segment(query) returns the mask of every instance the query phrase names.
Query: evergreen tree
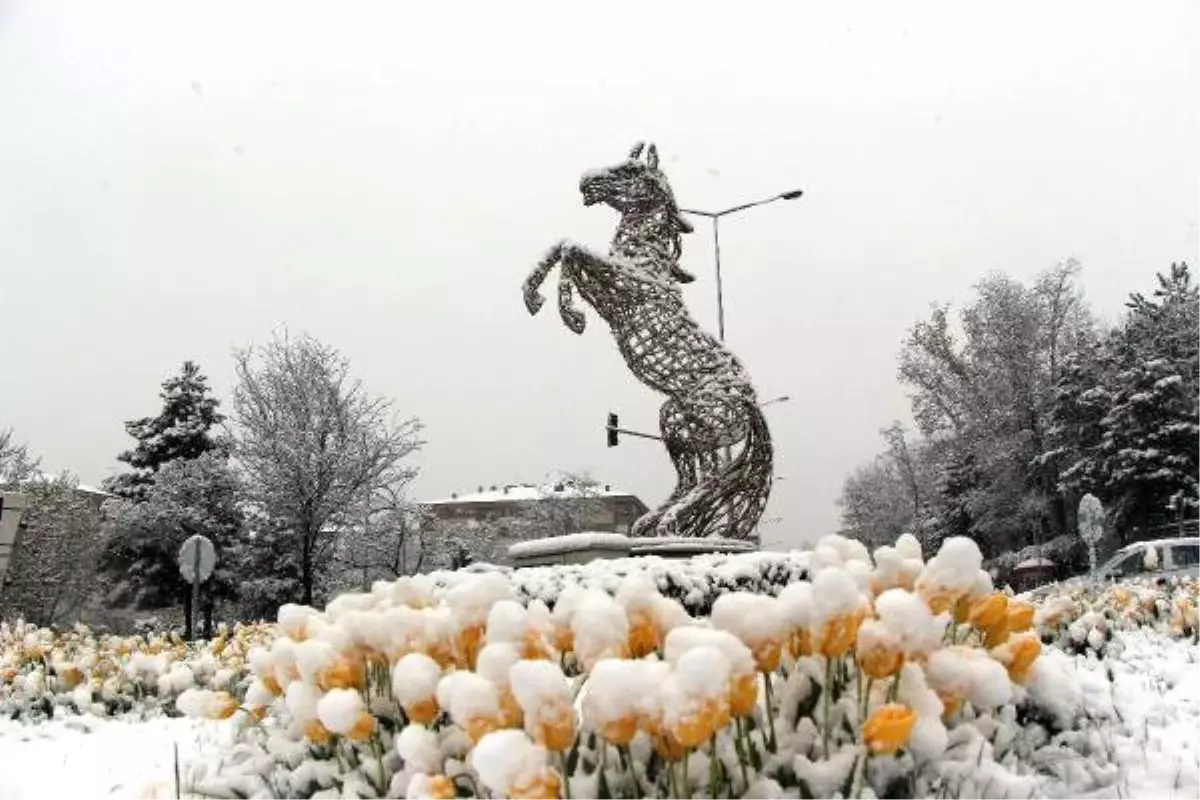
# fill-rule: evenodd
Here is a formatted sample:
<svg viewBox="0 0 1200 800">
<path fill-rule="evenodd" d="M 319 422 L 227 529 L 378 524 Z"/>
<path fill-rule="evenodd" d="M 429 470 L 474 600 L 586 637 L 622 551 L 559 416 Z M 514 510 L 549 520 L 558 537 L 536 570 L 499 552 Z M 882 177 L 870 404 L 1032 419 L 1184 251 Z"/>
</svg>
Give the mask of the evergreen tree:
<svg viewBox="0 0 1200 800">
<path fill-rule="evenodd" d="M 1134 293 L 1127 304 L 1129 311 L 1119 327 L 1101 339 L 1091 339 L 1066 361 L 1056 388 L 1049 449 L 1042 459 L 1056 458 L 1062 467 L 1058 485 L 1072 507 L 1084 493 L 1093 492 L 1111 512 L 1111 522 L 1121 541 L 1129 541 L 1140 530 L 1174 521 L 1177 516 L 1196 517 L 1197 426 L 1198 310 L 1197 289 L 1185 264 L 1173 265 L 1169 274 L 1158 276 L 1158 287 L 1150 298 Z"/>
<path fill-rule="evenodd" d="M 218 557 L 216 571 L 203 588 L 205 617 L 211 617 L 213 603 L 234 599 L 240 578 L 244 574 L 241 536 L 243 517 L 239 507 L 240 483 L 223 452 L 212 451 L 190 459 L 177 459 L 162 466 L 140 502 L 126 501 L 112 508 L 107 524 L 108 532 L 101 560 L 102 569 L 114 580 L 107 595 L 109 603 L 129 603 L 142 608 L 156 608 L 181 604 L 190 611 L 191 587 L 180 575 L 177 560 L 179 549 L 188 537 L 198 533 L 213 541 Z"/>
<path fill-rule="evenodd" d="M 164 406 L 158 416 L 138 419 L 126 422 L 125 429 L 136 441 L 134 448 L 117 456 L 118 460 L 130 465 L 133 470 L 106 481 L 106 488 L 116 495 L 138 501 L 145 499 L 158 471 L 163 465 L 179 459 L 193 459 L 222 445 L 211 433 L 212 428 L 224 419 L 217 411 L 219 401 L 212 397 L 205 377 L 194 362 L 184 361 L 180 374 L 164 382 L 160 394 Z"/>
<path fill-rule="evenodd" d="M 1198 434 L 1200 430 L 1197 375 L 1200 362 L 1200 299 L 1186 264 L 1173 264 L 1169 275 L 1158 274 L 1158 286 L 1152 299 L 1139 294 L 1132 295 L 1127 305 L 1130 310 L 1123 326 L 1110 338 L 1108 356 L 1112 364 L 1109 391 L 1111 407 L 1100 423 L 1104 433 L 1096 450 L 1102 477 L 1101 497 L 1112 510 L 1117 526 L 1128 540 L 1136 530 L 1169 523 L 1177 514 L 1194 519 L 1197 511 Z"/>
</svg>

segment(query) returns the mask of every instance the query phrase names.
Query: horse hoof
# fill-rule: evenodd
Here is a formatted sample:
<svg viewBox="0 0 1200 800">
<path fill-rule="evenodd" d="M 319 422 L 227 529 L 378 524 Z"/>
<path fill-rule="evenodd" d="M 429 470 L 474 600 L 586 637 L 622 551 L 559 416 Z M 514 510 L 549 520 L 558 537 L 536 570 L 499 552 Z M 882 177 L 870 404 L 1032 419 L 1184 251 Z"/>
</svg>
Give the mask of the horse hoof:
<svg viewBox="0 0 1200 800">
<path fill-rule="evenodd" d="M 524 296 L 524 300 L 528 311 L 531 315 L 535 315 L 539 312 L 545 301 L 543 297 L 534 292 L 526 292 Z"/>
</svg>

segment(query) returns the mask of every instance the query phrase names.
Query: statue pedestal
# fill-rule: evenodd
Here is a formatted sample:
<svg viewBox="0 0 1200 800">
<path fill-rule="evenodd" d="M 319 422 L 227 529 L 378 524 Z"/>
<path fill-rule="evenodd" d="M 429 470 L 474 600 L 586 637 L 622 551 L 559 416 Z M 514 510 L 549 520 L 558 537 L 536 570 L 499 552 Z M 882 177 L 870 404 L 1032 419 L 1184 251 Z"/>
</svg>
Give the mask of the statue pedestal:
<svg viewBox="0 0 1200 800">
<path fill-rule="evenodd" d="M 712 538 L 658 537 L 632 538 L 621 534 L 597 532 L 586 532 L 519 542 L 508 548 L 508 556 L 515 568 L 586 563 L 599 559 L 612 559 L 636 556 L 654 556 L 670 559 L 685 559 L 704 554 L 753 552 L 758 550 L 756 543 L 740 540 Z"/>
<path fill-rule="evenodd" d="M 754 552 L 759 549 L 756 543 L 750 541 L 718 538 L 661 537 L 631 538 L 631 556 L 657 556 L 670 559 L 681 559 L 699 555 L 715 553 L 729 554 L 747 552 Z"/>
<path fill-rule="evenodd" d="M 508 555 L 515 568 L 569 564 L 582 564 L 598 559 L 609 559 L 629 557 L 631 549 L 631 540 L 623 534 L 595 532 L 585 532 L 518 542 L 508 548 Z"/>
</svg>

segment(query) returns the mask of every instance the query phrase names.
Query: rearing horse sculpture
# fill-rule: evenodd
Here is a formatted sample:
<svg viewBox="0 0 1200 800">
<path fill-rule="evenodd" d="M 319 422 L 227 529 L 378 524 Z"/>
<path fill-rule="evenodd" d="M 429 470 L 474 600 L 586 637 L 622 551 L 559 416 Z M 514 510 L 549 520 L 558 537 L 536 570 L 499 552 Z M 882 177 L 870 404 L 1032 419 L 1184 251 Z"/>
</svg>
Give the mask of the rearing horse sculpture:
<svg viewBox="0 0 1200 800">
<path fill-rule="evenodd" d="M 773 451 L 768 428 L 747 373 L 737 359 L 688 315 L 679 286 L 694 279 L 680 267 L 681 235 L 693 229 L 681 216 L 665 175 L 659 169 L 655 145 L 650 145 L 642 161 L 643 144 L 637 144 L 626 161 L 609 168 L 584 174 L 580 187 L 585 206 L 604 203 L 622 214 L 607 257 L 565 239 L 554 245 L 524 282 L 524 299 L 530 314 L 537 314 L 544 301 L 538 290 L 553 268 L 559 265 L 558 306 L 564 324 L 577 334 L 584 332 L 585 315 L 573 305 L 575 291 L 609 324 L 621 353 L 637 380 L 668 397 L 660 411 L 661 436 L 678 474 L 677 487 L 660 507 L 637 520 L 632 535 L 751 538 L 768 498 L 772 480 Z M 721 453 L 733 452 L 727 461 Z"/>
</svg>

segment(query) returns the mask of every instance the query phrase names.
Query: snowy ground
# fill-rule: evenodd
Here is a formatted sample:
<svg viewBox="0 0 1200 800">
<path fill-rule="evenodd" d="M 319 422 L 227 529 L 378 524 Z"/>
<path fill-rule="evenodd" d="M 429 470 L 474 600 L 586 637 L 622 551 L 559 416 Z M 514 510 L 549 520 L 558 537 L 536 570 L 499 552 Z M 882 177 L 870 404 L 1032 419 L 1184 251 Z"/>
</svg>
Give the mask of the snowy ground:
<svg viewBox="0 0 1200 800">
<path fill-rule="evenodd" d="M 1120 657 L 1088 664 L 1083 685 L 1089 711 L 1108 743 L 1112 758 L 1122 767 L 1126 777 L 1114 797 L 1197 797 L 1200 792 L 1200 647 L 1147 631 L 1116 634 L 1121 646 Z M 66 797 L 174 797 L 174 744 L 178 745 L 181 765 L 218 751 L 232 738 L 229 724 L 160 718 L 142 722 L 110 721 L 86 717 L 35 725 L 0 720 L 0 798 Z M 1112 670 L 1112 683 L 1105 676 L 1106 666 Z"/>
<path fill-rule="evenodd" d="M 1112 662 L 1114 676 L 1113 702 L 1125 733 L 1113 732 L 1113 747 L 1118 763 L 1126 770 L 1127 787 L 1121 794 L 1126 797 L 1197 797 L 1200 793 L 1200 648 L 1183 640 L 1169 640 L 1145 630 L 1117 635 L 1125 646 L 1120 659 Z"/>
<path fill-rule="evenodd" d="M 34 725 L 0 720 L 0 798 L 85 797 L 121 797 L 132 798 L 175 797 L 175 765 L 174 744 L 178 744 L 181 765 L 203 752 L 211 752 L 229 738 L 229 727 L 199 720 L 158 718 L 141 722 L 110 721 L 89 716 Z"/>
</svg>

